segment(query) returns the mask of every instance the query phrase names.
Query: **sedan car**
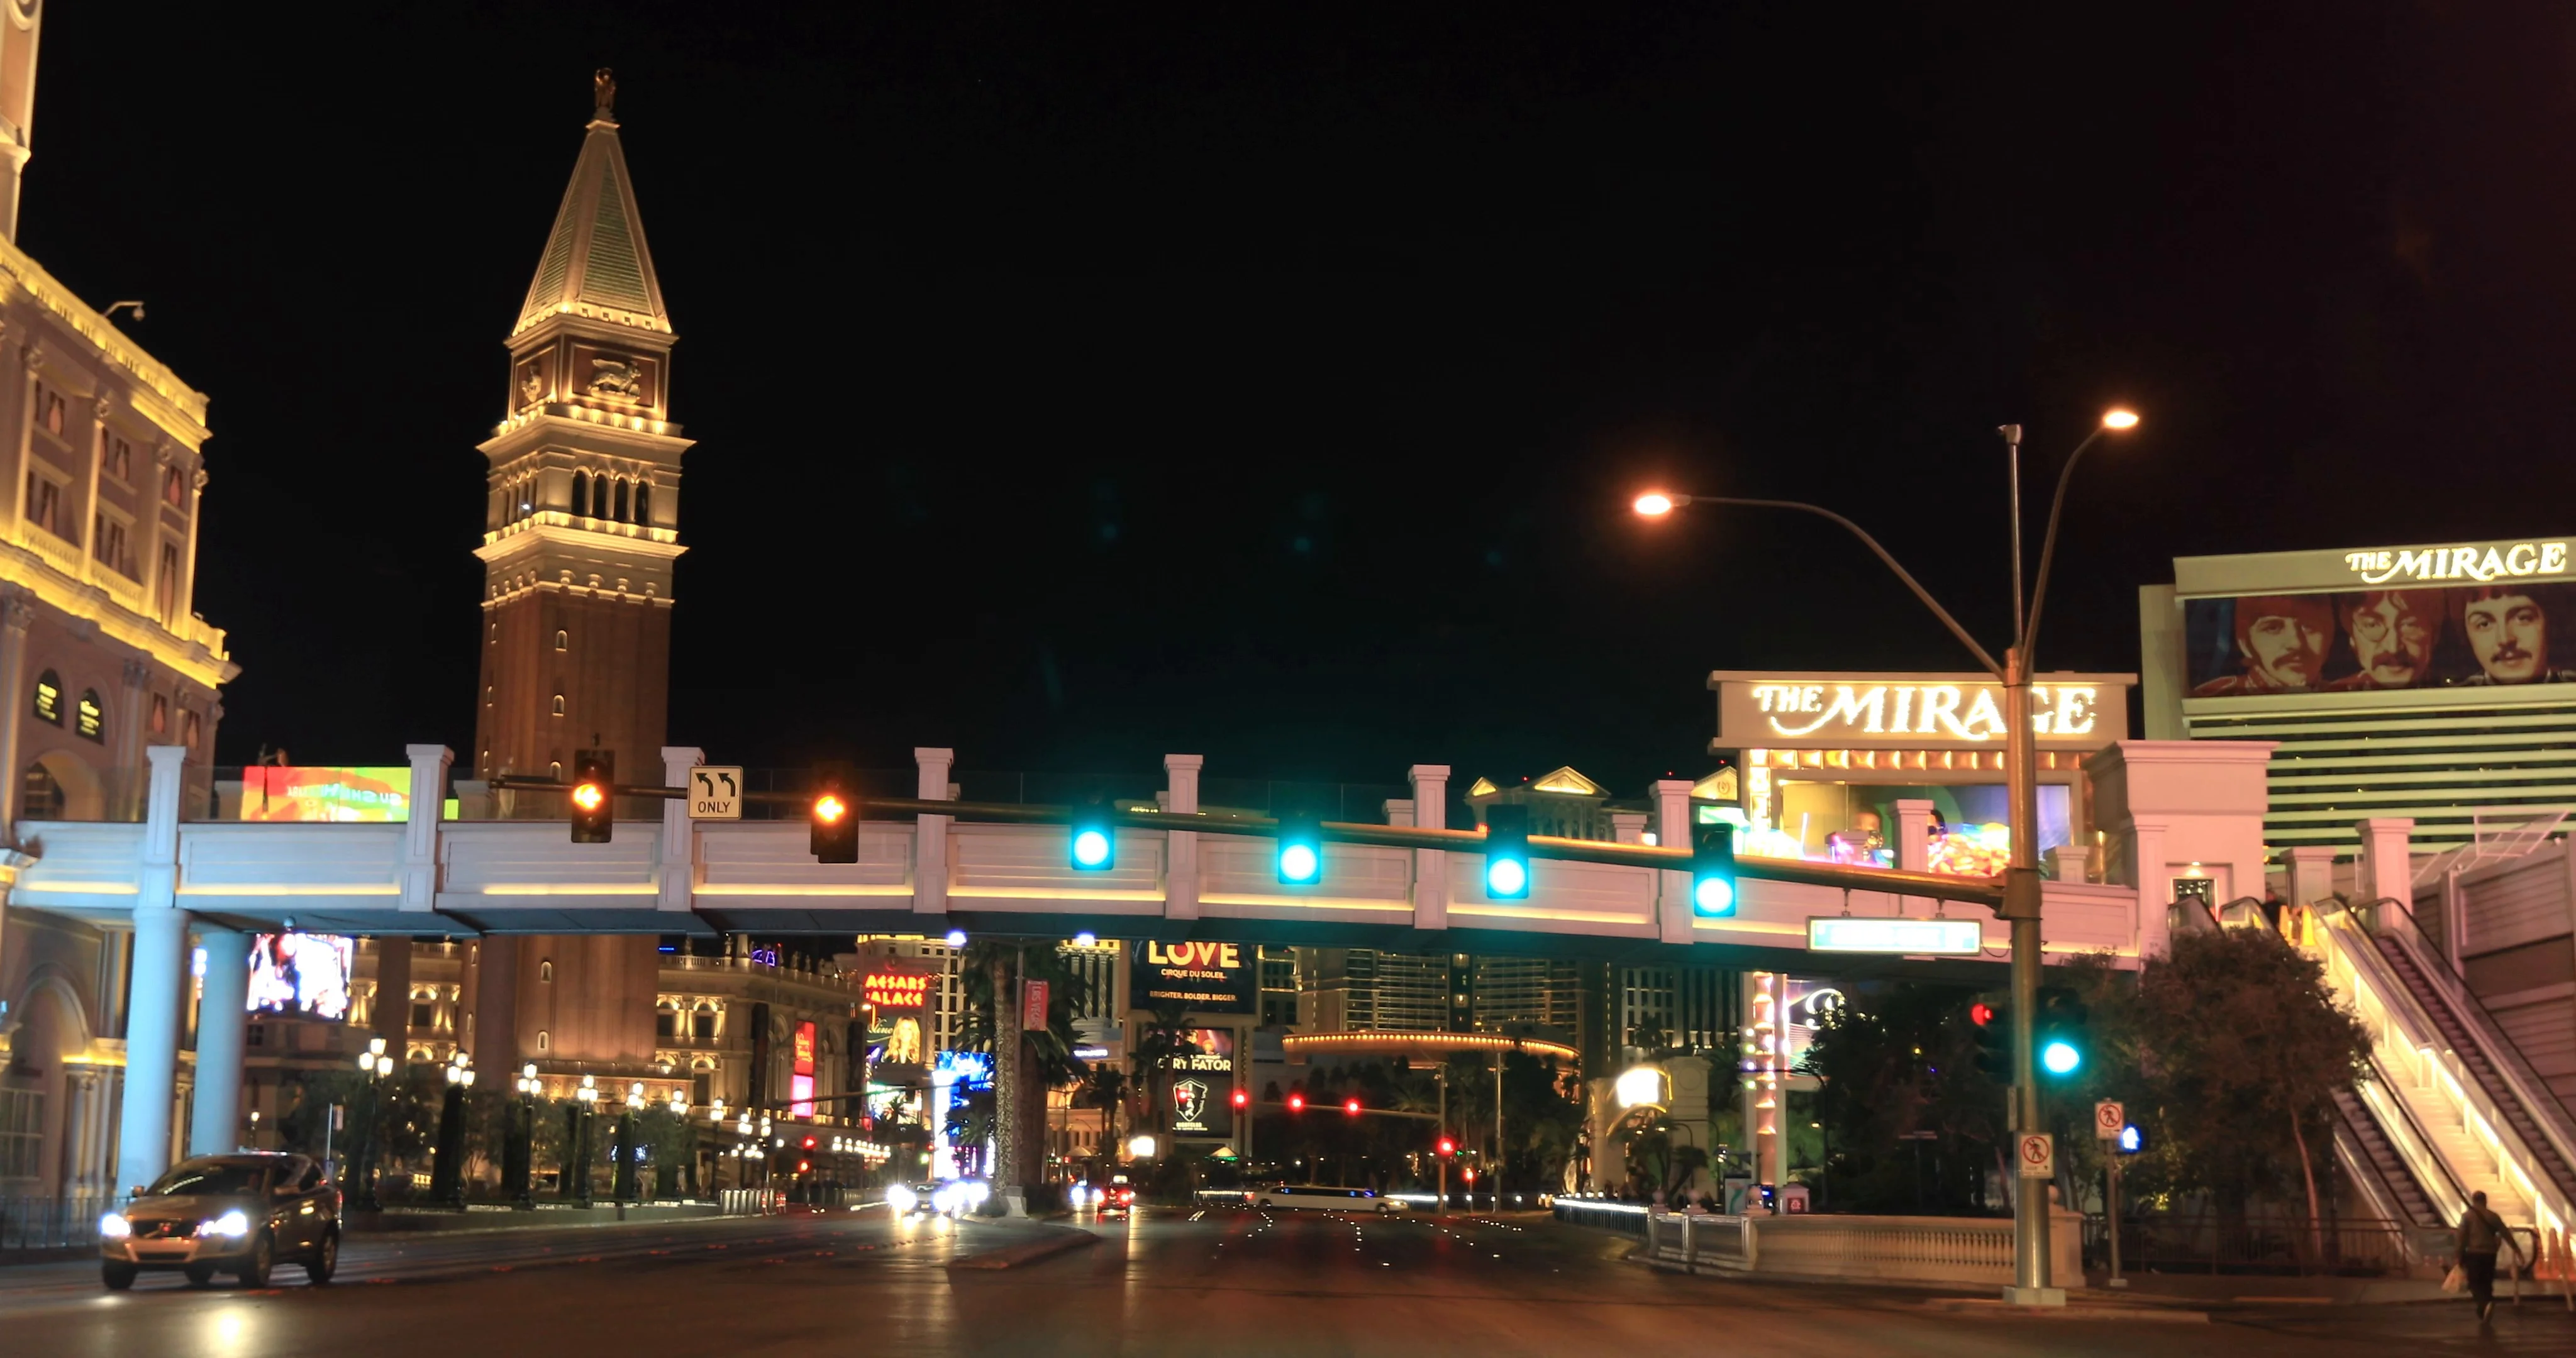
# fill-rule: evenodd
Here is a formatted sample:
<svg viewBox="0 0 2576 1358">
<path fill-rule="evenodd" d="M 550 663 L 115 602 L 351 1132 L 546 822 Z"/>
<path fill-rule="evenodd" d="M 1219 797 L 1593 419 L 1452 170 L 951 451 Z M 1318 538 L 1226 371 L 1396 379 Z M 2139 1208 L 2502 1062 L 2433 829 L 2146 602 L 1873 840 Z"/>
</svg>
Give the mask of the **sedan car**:
<svg viewBox="0 0 2576 1358">
<path fill-rule="evenodd" d="M 318 1162 L 306 1156 L 276 1153 L 242 1153 L 191 1158 L 176 1165 L 119 1211 L 102 1216 L 100 1252 L 104 1285 L 115 1291 L 129 1288 L 143 1269 L 176 1270 L 200 1286 L 219 1273 L 233 1274 L 248 1288 L 265 1287 L 276 1263 L 301 1263 L 314 1284 L 328 1283 L 335 1271 L 341 1233 L 340 1198 Z"/>
</svg>

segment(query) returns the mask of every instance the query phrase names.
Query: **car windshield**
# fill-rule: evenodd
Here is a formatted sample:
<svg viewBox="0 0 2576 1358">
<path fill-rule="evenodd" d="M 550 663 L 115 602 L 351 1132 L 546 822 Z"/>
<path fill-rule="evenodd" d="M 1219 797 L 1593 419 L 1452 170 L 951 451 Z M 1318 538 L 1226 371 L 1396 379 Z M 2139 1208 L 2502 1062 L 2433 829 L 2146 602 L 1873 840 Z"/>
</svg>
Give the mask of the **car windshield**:
<svg viewBox="0 0 2576 1358">
<path fill-rule="evenodd" d="M 205 1195 L 233 1195 L 259 1192 L 267 1174 L 267 1166 L 253 1164 L 185 1163 L 172 1169 L 145 1191 L 150 1196 Z"/>
</svg>

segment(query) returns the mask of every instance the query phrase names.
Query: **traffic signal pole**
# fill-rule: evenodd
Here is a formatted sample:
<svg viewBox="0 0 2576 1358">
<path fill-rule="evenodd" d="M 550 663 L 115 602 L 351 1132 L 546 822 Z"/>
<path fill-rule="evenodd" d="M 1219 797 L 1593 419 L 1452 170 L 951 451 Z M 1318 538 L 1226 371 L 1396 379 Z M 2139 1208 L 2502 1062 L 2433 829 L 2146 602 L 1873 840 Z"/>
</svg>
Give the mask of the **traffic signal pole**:
<svg viewBox="0 0 2576 1358">
<path fill-rule="evenodd" d="M 2000 915 L 2009 922 L 2011 948 L 2012 1118 L 2015 1146 L 2014 1217 L 2014 1283 L 2004 1299 L 2019 1305 L 2064 1305 L 2064 1292 L 2051 1284 L 2049 1180 L 2020 1176 L 2019 1138 L 2045 1131 L 2037 1079 L 2036 1032 L 2042 941 L 2040 930 L 2041 878 L 2037 864 L 2036 757 L 2027 652 L 2017 646 L 2006 651 L 2007 772 L 2010 854 Z"/>
</svg>

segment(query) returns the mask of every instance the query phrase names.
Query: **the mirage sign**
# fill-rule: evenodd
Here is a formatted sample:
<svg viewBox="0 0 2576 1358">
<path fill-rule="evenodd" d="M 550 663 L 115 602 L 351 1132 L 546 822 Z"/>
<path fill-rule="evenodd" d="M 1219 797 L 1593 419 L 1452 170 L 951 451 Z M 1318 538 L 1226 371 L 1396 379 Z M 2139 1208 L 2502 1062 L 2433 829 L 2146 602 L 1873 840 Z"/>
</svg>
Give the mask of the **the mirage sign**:
<svg viewBox="0 0 2576 1358">
<path fill-rule="evenodd" d="M 1818 674 L 1720 671 L 1710 675 L 1709 685 L 1718 692 L 1719 745 L 1732 748 L 1920 748 L 2002 746 L 2007 734 L 2003 687 L 1987 676 L 1935 674 Z M 2031 686 L 2032 728 L 2042 746 L 2091 749 L 2124 736 L 2129 675 L 2039 675 Z"/>
<path fill-rule="evenodd" d="M 1258 978 L 1249 952 L 1244 945 L 1228 942 L 1146 940 L 1135 945 L 1130 966 L 1132 1008 L 1147 1009 L 1178 1003 L 1190 1011 L 1202 1013 L 1254 1013 Z"/>
</svg>

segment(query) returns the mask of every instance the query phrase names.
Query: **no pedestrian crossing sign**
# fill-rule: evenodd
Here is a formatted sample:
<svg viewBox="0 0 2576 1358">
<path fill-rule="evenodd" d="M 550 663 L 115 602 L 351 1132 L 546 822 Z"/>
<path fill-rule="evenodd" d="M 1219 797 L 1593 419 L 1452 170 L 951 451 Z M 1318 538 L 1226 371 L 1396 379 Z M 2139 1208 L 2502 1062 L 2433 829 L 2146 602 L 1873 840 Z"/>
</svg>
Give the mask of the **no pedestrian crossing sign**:
<svg viewBox="0 0 2576 1358">
<path fill-rule="evenodd" d="M 2017 1141 L 2018 1175 L 2023 1178 L 2051 1178 L 2054 1172 L 2053 1137 L 2048 1134 L 2021 1134 Z"/>
<path fill-rule="evenodd" d="M 2097 1139 L 2107 1141 L 2118 1140 L 2126 1123 L 2124 1106 L 2120 1102 L 2109 1100 L 2097 1101 L 2094 1112 L 2094 1128 Z"/>
<path fill-rule="evenodd" d="M 689 815 L 690 819 L 737 820 L 741 819 L 741 792 L 743 772 L 742 766 L 717 766 L 702 765 L 691 768 L 688 790 Z"/>
</svg>

